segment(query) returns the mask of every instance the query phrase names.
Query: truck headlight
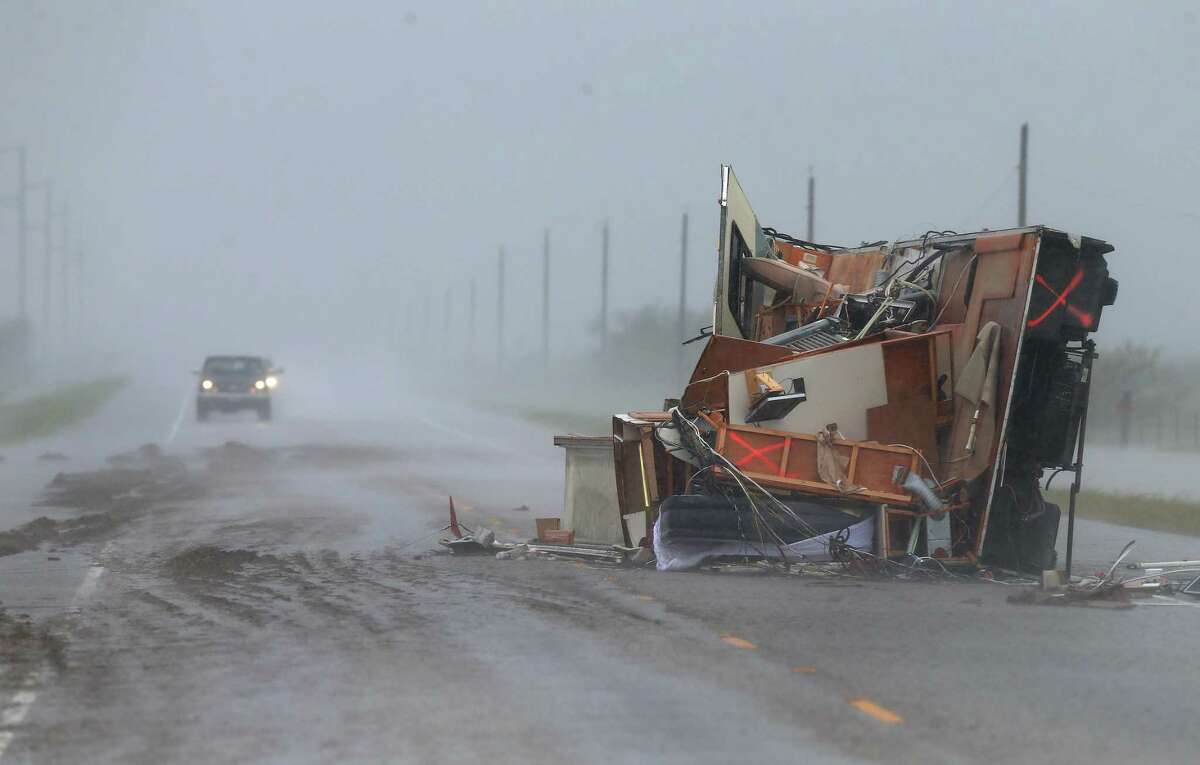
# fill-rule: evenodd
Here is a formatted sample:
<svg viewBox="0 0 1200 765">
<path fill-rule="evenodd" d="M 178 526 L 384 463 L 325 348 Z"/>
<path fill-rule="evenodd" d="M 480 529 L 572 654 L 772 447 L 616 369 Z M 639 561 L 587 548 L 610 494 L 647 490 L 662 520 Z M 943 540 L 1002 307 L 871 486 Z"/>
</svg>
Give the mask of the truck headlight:
<svg viewBox="0 0 1200 765">
<path fill-rule="evenodd" d="M 277 386 L 278 382 L 277 378 L 273 376 L 269 376 L 265 378 L 266 388 L 273 389 Z"/>
<path fill-rule="evenodd" d="M 203 390 L 211 390 L 214 386 L 213 381 L 209 379 L 205 379 L 201 382 L 201 386 Z"/>
<path fill-rule="evenodd" d="M 258 380 L 254 382 L 254 387 L 258 390 L 262 390 L 266 387 L 266 383 L 262 380 Z"/>
</svg>

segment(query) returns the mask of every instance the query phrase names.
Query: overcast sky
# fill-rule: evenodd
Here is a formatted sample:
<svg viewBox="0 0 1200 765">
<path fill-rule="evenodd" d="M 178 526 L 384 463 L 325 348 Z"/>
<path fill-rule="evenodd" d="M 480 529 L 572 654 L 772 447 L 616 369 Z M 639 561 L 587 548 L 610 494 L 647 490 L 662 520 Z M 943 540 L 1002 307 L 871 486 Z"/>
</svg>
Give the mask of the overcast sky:
<svg viewBox="0 0 1200 765">
<path fill-rule="evenodd" d="M 1031 123 L 1029 220 L 1109 240 L 1118 250 L 1109 261 L 1122 286 L 1118 305 L 1104 317 L 1101 344 L 1132 337 L 1176 347 L 1196 348 L 1200 170 L 1200 28 L 1196 3 L 845 3 L 621 3 L 180 2 L 0 1 L 0 146 L 27 143 L 34 178 L 51 177 L 82 237 L 93 326 L 109 340 L 195 355 L 228 348 L 345 347 L 386 343 L 429 299 L 435 340 L 462 344 L 470 279 L 478 283 L 479 346 L 494 339 L 496 252 L 509 250 L 511 345 L 533 348 L 538 342 L 542 229 L 552 230 L 555 346 L 571 342 L 597 311 L 601 220 L 611 220 L 614 308 L 677 300 L 679 215 L 691 212 L 691 304 L 711 301 L 720 163 L 731 162 L 765 225 L 803 234 L 806 168 L 816 167 L 818 240 L 841 244 L 918 235 L 929 228 L 971 230 L 1015 225 L 1017 141 L 1020 122 Z M 12 284 L 13 217 L 0 216 L 0 278 Z M 0 158 L 0 185 L 14 180 L 11 153 Z M 15 313 L 14 289 L 0 296 L 0 313 Z"/>
</svg>

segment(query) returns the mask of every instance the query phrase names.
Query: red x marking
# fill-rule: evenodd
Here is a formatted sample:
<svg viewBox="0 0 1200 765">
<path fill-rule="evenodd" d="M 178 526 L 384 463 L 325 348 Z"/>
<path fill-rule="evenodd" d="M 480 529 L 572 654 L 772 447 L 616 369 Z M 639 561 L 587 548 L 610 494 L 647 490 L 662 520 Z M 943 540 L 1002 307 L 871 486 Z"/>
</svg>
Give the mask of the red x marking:
<svg viewBox="0 0 1200 765">
<path fill-rule="evenodd" d="M 779 466 L 767 459 L 764 455 L 782 448 L 786 441 L 782 440 L 757 449 L 733 431 L 727 431 L 728 437 L 750 452 L 735 463 L 740 468 L 744 468 L 753 460 L 758 459 L 773 471 L 778 470 Z"/>
<path fill-rule="evenodd" d="M 1081 265 L 1075 274 L 1060 293 L 1054 289 L 1040 273 L 1036 277 L 1035 281 L 1055 296 L 1054 302 L 1039 316 L 1028 321 L 1027 325 L 1032 328 L 1037 326 L 1049 317 L 1059 306 L 1063 306 L 1081 322 L 1085 328 L 1091 328 L 1093 319 L 1089 313 L 1081 310 L 1070 304 L 1067 299 L 1071 292 L 1083 281 L 1084 275 L 1083 267 Z"/>
</svg>

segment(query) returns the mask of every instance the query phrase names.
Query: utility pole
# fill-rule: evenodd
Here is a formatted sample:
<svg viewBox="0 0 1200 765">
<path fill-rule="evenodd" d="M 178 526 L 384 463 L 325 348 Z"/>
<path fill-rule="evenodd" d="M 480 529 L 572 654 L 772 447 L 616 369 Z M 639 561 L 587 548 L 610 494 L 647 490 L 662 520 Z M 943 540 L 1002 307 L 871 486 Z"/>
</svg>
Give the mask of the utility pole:
<svg viewBox="0 0 1200 765">
<path fill-rule="evenodd" d="M 607 349 L 608 339 L 608 288 L 609 266 L 609 223 L 605 219 L 602 232 L 602 272 L 601 295 L 601 328 L 602 350 Z"/>
<path fill-rule="evenodd" d="M 1021 127 L 1020 138 L 1019 173 L 1018 206 L 1018 227 L 1026 227 L 1027 188 L 1028 152 L 1028 123 L 1023 123 Z"/>
<path fill-rule="evenodd" d="M 43 349 L 48 352 L 50 343 L 52 262 L 53 252 L 53 235 L 52 230 L 53 208 L 53 191 L 51 182 L 47 180 L 44 185 L 45 193 L 45 208 L 43 226 L 44 249 L 42 303 L 42 315 L 41 330 L 43 334 Z"/>
<path fill-rule="evenodd" d="M 549 328 L 550 310 L 549 306 L 550 292 L 550 247 L 549 229 L 544 229 L 543 249 L 543 279 L 542 342 L 543 365 L 548 367 L 549 357 Z"/>
<path fill-rule="evenodd" d="M 60 317 L 61 347 L 65 350 L 69 343 L 70 334 L 69 325 L 69 271 L 70 267 L 69 226 L 69 211 L 68 204 L 65 200 L 62 204 L 60 225 L 61 241 L 59 247 L 60 256 L 59 267 L 60 293 Z"/>
<path fill-rule="evenodd" d="M 428 292 L 424 296 L 422 317 L 421 318 L 421 331 L 420 348 L 424 351 L 429 351 L 429 326 L 430 302 Z"/>
<path fill-rule="evenodd" d="M 22 320 L 28 320 L 27 271 L 28 202 L 27 155 L 26 146 L 17 147 L 18 164 L 17 171 L 18 175 L 16 200 L 18 223 L 18 262 L 17 287 L 18 297 L 19 315 Z"/>
<path fill-rule="evenodd" d="M 441 333 L 441 347 L 438 351 L 445 356 L 449 356 L 452 320 L 452 311 L 453 289 L 448 286 L 445 293 L 444 306 L 444 320 Z"/>
<path fill-rule="evenodd" d="M 28 318 L 28 276 L 27 272 L 28 254 L 28 196 L 31 186 L 28 182 L 27 171 L 27 147 L 23 145 L 9 147 L 0 147 L 0 155 L 11 152 L 16 154 L 16 172 L 15 195 L 12 199 L 15 205 L 17 221 L 17 266 L 16 283 L 18 314 L 21 326 L 21 339 L 18 363 L 22 380 L 27 381 L 30 373 L 29 352 L 29 339 L 31 335 Z"/>
<path fill-rule="evenodd" d="M 680 274 L 678 316 L 678 339 L 680 343 L 686 338 L 686 296 L 688 241 L 688 226 L 689 222 L 688 213 L 684 212 L 682 217 L 680 263 Z"/>
<path fill-rule="evenodd" d="M 470 282 L 469 293 L 468 319 L 466 343 L 468 360 L 474 355 L 474 338 L 476 330 L 476 283 L 473 276 Z"/>
<path fill-rule="evenodd" d="M 26 285 L 28 218 L 27 196 L 30 189 L 27 178 L 27 148 L 23 145 L 8 147 L 0 147 L 0 155 L 10 153 L 16 154 L 16 171 L 15 194 L 11 199 L 15 206 L 17 219 L 17 292 L 18 314 L 21 319 L 27 319 L 27 300 Z M 9 197 L 2 197 L 0 201 L 5 202 L 11 201 Z"/>
<path fill-rule="evenodd" d="M 82 232 L 77 227 L 75 260 L 76 270 L 75 300 L 76 304 L 75 315 L 75 333 L 78 343 L 83 334 L 84 324 L 84 256 L 82 241 Z"/>
<path fill-rule="evenodd" d="M 504 341 L 505 275 L 505 251 L 502 246 L 499 251 L 498 264 L 497 309 L 497 362 L 502 365 L 504 358 Z"/>
<path fill-rule="evenodd" d="M 685 210 L 682 216 L 681 235 L 679 296 L 677 330 L 677 345 L 676 350 L 678 373 L 682 374 L 684 353 L 682 343 L 686 336 L 686 294 L 687 272 L 688 236 L 688 214 Z"/>
<path fill-rule="evenodd" d="M 809 166 L 807 216 L 807 228 L 806 241 L 815 243 L 815 180 L 812 166 Z"/>
</svg>

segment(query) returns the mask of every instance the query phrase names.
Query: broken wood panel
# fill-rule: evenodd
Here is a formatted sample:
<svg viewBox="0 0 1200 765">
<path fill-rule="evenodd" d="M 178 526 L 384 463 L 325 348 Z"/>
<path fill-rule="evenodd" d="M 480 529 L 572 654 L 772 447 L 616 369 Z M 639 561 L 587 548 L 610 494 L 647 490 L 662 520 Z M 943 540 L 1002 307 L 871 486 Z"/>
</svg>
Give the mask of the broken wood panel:
<svg viewBox="0 0 1200 765">
<path fill-rule="evenodd" d="M 815 438 L 809 439 L 792 438 L 788 439 L 787 456 L 783 476 L 789 478 L 816 482 L 820 482 L 820 478 L 817 468 L 817 443 Z M 844 456 L 849 457 L 849 447 L 844 449 Z M 843 454 L 843 449 L 837 449 L 839 456 Z"/>
<path fill-rule="evenodd" d="M 955 337 L 954 364 L 956 375 L 965 367 L 974 349 L 979 329 L 991 320 L 1001 327 L 997 397 L 994 409 L 984 412 L 996 434 L 986 451 L 978 454 L 968 462 L 961 461 L 975 407 L 960 396 L 954 396 L 955 416 L 946 457 L 952 467 L 951 472 L 956 473 L 972 464 L 988 466 L 988 470 L 993 469 L 1000 446 L 1000 416 L 1006 410 L 1016 365 L 1018 348 L 1024 329 L 1025 313 L 1031 282 L 1037 237 L 1029 236 L 1025 238 L 1025 248 L 1019 251 L 991 253 L 980 258 L 980 266 L 964 325 Z M 1018 290 L 1012 286 L 1013 280 L 1022 287 Z M 981 281 L 980 273 L 986 275 Z"/>
<path fill-rule="evenodd" d="M 680 406 L 685 412 L 694 413 L 704 410 L 713 410 L 728 411 L 728 375 L 720 374 L 709 378 L 693 382 L 686 387 L 681 402 Z"/>
<path fill-rule="evenodd" d="M 876 491 L 865 487 L 853 493 L 842 492 L 832 485 L 817 481 L 809 481 L 787 478 L 776 475 L 755 473 L 751 471 L 741 471 L 747 476 L 766 488 L 770 488 L 829 497 L 854 499 L 872 502 L 882 502 L 904 506 L 913 506 L 913 500 L 909 495 L 897 493 L 893 491 Z M 719 476 L 729 472 L 721 468 L 714 468 L 714 472 Z"/>
<path fill-rule="evenodd" d="M 624 517 L 650 511 L 649 486 L 645 480 L 642 433 L 641 426 L 624 420 L 619 417 L 613 417 L 613 437 L 614 463 L 618 500 L 618 510 L 623 535 L 628 546 L 636 544 L 638 540 L 630 538 Z"/>
<path fill-rule="evenodd" d="M 881 343 L 888 402 L 893 403 L 915 398 L 936 401 L 936 389 L 932 386 L 935 378 L 934 338 L 926 335 L 887 341 Z"/>
<path fill-rule="evenodd" d="M 783 450 L 789 437 L 763 432 L 753 429 L 726 428 L 723 455 L 739 469 L 759 473 L 768 473 L 781 474 L 783 470 Z"/>
<path fill-rule="evenodd" d="M 733 465 L 763 485 L 830 496 L 850 496 L 820 479 L 817 470 L 817 444 L 815 435 L 799 434 L 750 427 L 722 426 L 718 433 L 717 450 Z M 892 483 L 893 467 L 901 466 L 919 474 L 920 468 L 917 455 L 910 450 L 871 442 L 839 441 L 834 444 L 836 454 L 848 460 L 847 482 L 864 488 L 853 497 L 908 506 L 913 504 L 912 498 Z"/>
<path fill-rule="evenodd" d="M 917 449 L 932 462 L 937 461 L 938 455 L 936 436 L 937 416 L 937 403 L 924 399 L 908 399 L 867 410 L 867 440 L 888 444 L 904 444 Z"/>
<path fill-rule="evenodd" d="M 820 269 L 824 274 L 828 274 L 833 258 L 829 252 L 805 247 L 780 240 L 774 240 L 774 246 L 776 250 L 786 262 L 797 266 L 806 265 Z"/>
<path fill-rule="evenodd" d="M 886 255 L 881 249 L 862 252 L 837 253 L 832 256 L 831 264 L 827 273 L 827 280 L 832 283 L 846 285 L 849 292 L 855 293 L 867 291 L 873 287 L 876 272 L 882 265 Z"/>
<path fill-rule="evenodd" d="M 798 353 L 789 348 L 719 335 L 714 335 L 709 338 L 689 381 L 694 383 L 724 372 L 739 372 L 750 368 L 764 366 L 797 357 Z"/>
<path fill-rule="evenodd" d="M 643 425 L 640 429 L 642 456 L 642 473 L 647 489 L 649 502 L 648 507 L 657 505 L 661 496 L 655 446 L 657 442 L 653 437 L 652 428 Z"/>
<path fill-rule="evenodd" d="M 913 472 L 920 472 L 916 467 L 917 456 L 909 450 L 903 450 L 899 453 L 892 451 L 885 451 L 866 444 L 857 444 L 854 448 L 854 459 L 848 477 L 850 482 L 876 492 L 892 494 L 899 493 L 905 497 L 905 505 L 912 502 L 906 493 L 894 484 L 895 467 L 902 467 Z"/>
</svg>

